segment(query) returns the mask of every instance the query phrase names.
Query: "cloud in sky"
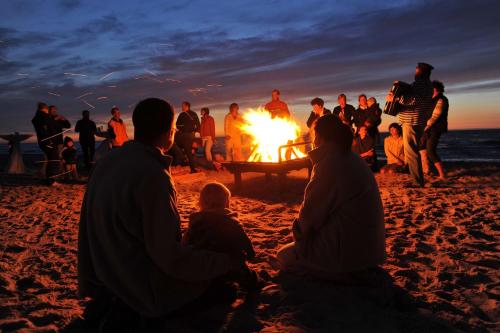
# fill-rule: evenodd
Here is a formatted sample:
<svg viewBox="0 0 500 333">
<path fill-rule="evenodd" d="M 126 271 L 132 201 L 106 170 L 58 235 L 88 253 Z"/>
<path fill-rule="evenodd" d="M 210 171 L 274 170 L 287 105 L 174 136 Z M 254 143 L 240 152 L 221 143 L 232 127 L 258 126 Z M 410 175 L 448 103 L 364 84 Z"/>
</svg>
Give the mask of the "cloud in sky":
<svg viewBox="0 0 500 333">
<path fill-rule="evenodd" d="M 37 101 L 41 100 L 56 105 L 72 119 L 78 119 L 81 110 L 89 107 L 77 97 L 86 92 L 94 92 L 84 100 L 96 107 L 92 111 L 97 119 L 104 121 L 112 105 L 119 105 L 127 114 L 140 99 L 151 96 L 164 98 L 178 106 L 182 100 L 190 100 L 195 108 L 210 106 L 219 123 L 230 102 L 236 101 L 243 107 L 253 107 L 266 102 L 273 88 L 280 88 L 284 98 L 292 107 L 297 119 L 305 121 L 309 108 L 308 101 L 316 96 L 323 97 L 331 109 L 339 93 L 346 92 L 354 105 L 358 94 L 363 92 L 382 99 L 394 79 L 411 81 L 416 61 L 426 61 L 436 66 L 434 77 L 445 82 L 451 101 L 450 122 L 452 127 L 470 127 L 468 109 L 481 107 L 485 126 L 500 125 L 499 107 L 488 96 L 500 90 L 500 27 L 496 15 L 500 10 L 499 1 L 415 1 L 374 3 L 370 1 L 338 1 L 334 2 L 272 1 L 219 2 L 209 6 L 203 1 L 150 2 L 114 1 L 104 3 L 65 0 L 53 3 L 24 1 L 1 4 L 6 18 L 0 25 L 0 98 L 3 106 L 0 112 L 0 133 L 14 129 L 31 132 L 30 121 Z M 455 94 L 461 105 L 452 105 Z M 462 96 L 474 91 L 469 101 Z"/>
</svg>

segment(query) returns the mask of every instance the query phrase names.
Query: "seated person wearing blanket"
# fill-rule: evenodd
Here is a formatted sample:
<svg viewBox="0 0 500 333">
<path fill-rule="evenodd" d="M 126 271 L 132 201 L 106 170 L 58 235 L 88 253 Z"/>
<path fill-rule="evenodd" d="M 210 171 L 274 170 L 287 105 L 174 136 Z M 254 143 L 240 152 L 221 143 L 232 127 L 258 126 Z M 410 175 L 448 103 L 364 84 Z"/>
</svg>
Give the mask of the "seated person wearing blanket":
<svg viewBox="0 0 500 333">
<path fill-rule="evenodd" d="M 192 214 L 189 220 L 189 226 L 183 238 L 183 243 L 188 244 L 200 249 L 204 249 L 223 253 L 227 253 L 234 256 L 240 256 L 247 260 L 255 258 L 255 253 L 251 242 L 237 219 L 237 214 L 229 210 L 231 192 L 222 184 L 216 182 L 212 182 L 205 185 L 201 190 L 199 199 L 200 211 Z M 241 270 L 237 273 L 229 274 L 221 278 L 218 282 L 236 282 L 243 288 L 248 290 L 256 288 L 257 278 L 256 273 L 252 271 L 243 261 Z"/>
<path fill-rule="evenodd" d="M 174 108 L 162 99 L 150 98 L 138 103 L 133 113 L 134 140 L 124 143 L 122 148 L 110 151 L 97 163 L 88 183 L 81 210 L 78 241 L 78 287 L 80 296 L 92 298 L 84 313 L 84 319 L 95 322 L 100 327 L 110 313 L 117 313 L 114 318 L 123 318 L 118 322 L 131 326 L 131 318 L 139 318 L 132 323 L 144 323 L 171 313 L 198 299 L 208 291 L 211 281 L 232 271 L 239 271 L 243 262 L 241 257 L 233 257 L 227 254 L 197 249 L 181 244 L 180 217 L 177 208 L 177 195 L 169 169 L 171 158 L 165 155 L 172 145 L 175 130 L 173 126 Z M 124 331 L 116 327 L 116 331 Z"/>
<path fill-rule="evenodd" d="M 341 120 L 333 115 L 327 115 L 318 119 L 313 126 L 314 148 L 309 154 L 313 164 L 312 176 L 305 190 L 304 199 L 292 228 L 294 242 L 286 245 L 278 251 L 277 258 L 283 271 L 302 273 L 325 279 L 335 279 L 374 267 L 383 263 L 386 257 L 385 246 L 384 213 L 378 187 L 374 177 L 366 163 L 356 154 L 351 151 L 352 133 L 350 127 L 342 124 Z"/>
</svg>

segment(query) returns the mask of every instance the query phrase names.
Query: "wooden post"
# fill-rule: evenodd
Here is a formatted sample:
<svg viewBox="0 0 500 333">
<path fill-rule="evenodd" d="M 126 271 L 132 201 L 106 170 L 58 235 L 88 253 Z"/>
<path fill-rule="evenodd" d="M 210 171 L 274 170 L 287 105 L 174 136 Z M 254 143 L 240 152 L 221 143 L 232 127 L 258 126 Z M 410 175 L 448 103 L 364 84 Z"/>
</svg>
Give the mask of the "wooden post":
<svg viewBox="0 0 500 333">
<path fill-rule="evenodd" d="M 242 181 L 242 176 L 241 172 L 237 171 L 235 171 L 234 175 L 235 185 L 237 188 L 241 187 Z"/>
<path fill-rule="evenodd" d="M 278 176 L 278 185 L 280 189 L 280 191 L 285 189 L 286 181 L 286 172 L 284 173 L 279 173 Z"/>
<path fill-rule="evenodd" d="M 271 173 L 265 173 L 265 176 L 266 182 L 270 182 L 272 180 L 272 176 Z"/>
</svg>

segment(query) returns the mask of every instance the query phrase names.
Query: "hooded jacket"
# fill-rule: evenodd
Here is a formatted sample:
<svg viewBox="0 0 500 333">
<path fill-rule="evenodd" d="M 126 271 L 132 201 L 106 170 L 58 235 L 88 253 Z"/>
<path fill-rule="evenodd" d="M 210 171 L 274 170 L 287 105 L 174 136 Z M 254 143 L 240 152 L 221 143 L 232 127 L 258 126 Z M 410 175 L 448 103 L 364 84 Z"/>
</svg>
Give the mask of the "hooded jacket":
<svg viewBox="0 0 500 333">
<path fill-rule="evenodd" d="M 176 309 L 200 296 L 206 289 L 213 278 L 226 274 L 230 268 L 230 261 L 228 255 L 196 249 L 181 244 L 180 216 L 177 210 L 177 200 L 176 191 L 170 174 L 168 170 L 171 160 L 156 148 L 134 141 L 129 141 L 120 149 L 112 150 L 96 164 L 88 183 L 81 210 L 78 241 L 78 284 L 79 292 L 82 297 L 99 295 L 102 289 L 110 292 L 136 311 L 148 317 L 158 317 Z"/>
<path fill-rule="evenodd" d="M 192 214 L 189 219 L 189 226 L 183 238 L 183 242 L 194 246 L 198 248 L 210 250 L 217 252 L 232 254 L 242 254 L 248 259 L 252 259 L 255 255 L 254 249 L 250 240 L 244 231 L 237 219 L 237 213 L 231 211 L 227 209 L 219 210 L 203 211 Z"/>
<path fill-rule="evenodd" d="M 313 169 L 311 179 L 306 188 L 303 201 L 298 216 L 293 225 L 293 234 L 299 258 L 327 272 L 349 272 L 375 266 L 383 263 L 386 257 L 385 244 L 384 213 L 378 187 L 372 172 L 364 161 L 358 156 L 352 152 L 344 153 L 339 152 L 334 146 L 327 144 L 313 150 L 309 154 L 313 164 Z"/>
</svg>

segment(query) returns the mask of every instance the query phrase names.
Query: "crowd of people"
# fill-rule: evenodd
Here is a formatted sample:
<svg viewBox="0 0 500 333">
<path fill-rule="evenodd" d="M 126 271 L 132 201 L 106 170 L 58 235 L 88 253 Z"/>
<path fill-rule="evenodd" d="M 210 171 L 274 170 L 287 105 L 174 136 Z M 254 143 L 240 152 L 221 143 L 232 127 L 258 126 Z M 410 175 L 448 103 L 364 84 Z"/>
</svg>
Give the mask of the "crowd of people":
<svg viewBox="0 0 500 333">
<path fill-rule="evenodd" d="M 79 180 L 77 151 L 73 139 L 69 136 L 63 137 L 71 128 L 70 122 L 63 116 L 59 114 L 56 105 L 49 106 L 41 101 L 37 106 L 37 110 L 32 121 L 37 137 L 38 144 L 40 148 L 45 155 L 45 159 L 43 162 L 42 171 L 45 175 L 47 182 L 52 185 L 57 183 L 59 179 Z M 96 123 L 90 119 L 90 112 L 87 110 L 83 110 L 81 119 L 77 121 L 74 130 L 79 136 L 79 142 L 83 155 L 84 163 L 87 170 L 91 169 L 94 163 L 97 128 Z M 111 111 L 112 117 L 108 123 L 108 129 L 107 133 L 109 149 L 121 147 L 128 139 L 126 127 L 121 117 L 120 111 L 118 107 L 113 107 Z"/>
<path fill-rule="evenodd" d="M 384 139 L 383 144 L 387 162 L 384 166 L 380 168 L 375 148 L 375 144 L 380 141 L 380 134 L 378 128 L 381 122 L 382 111 L 374 97 L 367 98 L 363 93 L 358 98 L 358 109 L 348 104 L 345 94 L 339 94 L 338 99 L 338 105 L 331 111 L 324 107 L 324 101 L 317 97 L 311 101 L 312 111 L 307 121 L 307 126 L 310 128 L 316 120 L 322 116 L 332 114 L 340 119 L 342 123 L 351 128 L 355 135 L 352 144 L 352 151 L 358 154 L 370 167 L 374 172 L 389 173 L 404 173 L 409 171 L 412 177 L 412 182 L 407 185 L 420 187 L 424 185 L 424 175 L 431 175 L 431 162 L 437 171 L 440 179 L 446 179 L 446 174 L 442 162 L 437 152 L 437 148 L 440 136 L 448 130 L 448 100 L 444 95 L 444 84 L 439 81 L 430 81 L 430 75 L 433 67 L 425 63 L 418 63 L 415 75 L 415 80 L 412 85 L 413 89 L 399 100 L 402 105 L 402 110 L 398 116 L 401 124 L 394 122 L 389 125 L 389 135 Z M 392 101 L 394 97 L 391 93 L 387 96 L 387 101 Z"/>
<path fill-rule="evenodd" d="M 235 294 L 234 283 L 247 294 L 263 286 L 259 276 L 246 264 L 256 256 L 251 240 L 238 221 L 237 212 L 231 211 L 231 191 L 221 183 L 208 183 L 202 188 L 199 197 L 199 211 L 190 215 L 187 231 L 182 233 L 177 205 L 177 194 L 169 169 L 177 151 L 184 155 L 192 172 L 197 172 L 197 159 L 192 149 L 198 132 L 207 161 L 215 162 L 218 156 L 211 151 L 215 138 L 215 122 L 208 108 L 201 109 L 201 121 L 188 102 L 184 102 L 174 126 L 174 109 L 168 102 L 153 97 L 138 103 L 133 112 L 134 139 L 130 141 L 118 108 L 113 108 L 108 127 L 109 152 L 92 169 L 81 210 L 78 241 L 78 288 L 80 297 L 90 297 L 83 316 L 88 325 L 106 331 L 115 331 L 138 326 L 144 329 L 178 313 L 189 311 L 195 306 L 206 306 Z M 374 145 L 378 139 L 382 112 L 375 98 L 360 95 L 358 109 L 347 103 L 346 95 L 341 94 L 333 111 L 325 109 L 323 99 L 316 97 L 311 101 L 312 111 L 307 122 L 313 147 L 308 153 L 313 167 L 299 212 L 291 227 L 293 242 L 277 250 L 276 259 L 283 271 L 305 274 L 321 279 L 350 281 L 354 275 L 359 277 L 383 263 L 385 259 L 384 212 L 377 183 L 372 171 L 379 169 Z M 398 173 L 408 168 L 415 185 L 423 185 L 423 170 L 427 171 L 420 158 L 424 155 L 433 162 L 442 178 L 445 174 L 435 148 L 441 134 L 447 130 L 448 100 L 443 96 L 444 86 L 439 82 L 430 82 L 431 65 L 418 63 L 413 88 L 398 100 L 403 107 L 399 115 L 401 125 L 394 123 L 389 126 L 389 136 L 383 141 L 388 163 L 381 170 L 385 173 Z M 47 156 L 47 175 L 57 175 L 60 157 L 64 160 L 65 173 L 75 175 L 76 152 L 71 138 L 62 139 L 62 134 L 70 125 L 68 121 L 41 102 L 33 122 L 40 146 Z M 242 160 L 241 119 L 238 104 L 232 102 L 224 121 L 226 159 L 235 161 Z M 85 110 L 76 127 L 87 165 L 91 167 L 94 159 L 96 126 L 90 119 L 89 112 Z M 280 92 L 275 90 L 266 108 L 273 117 L 291 117 L 287 104 L 280 100 Z M 389 94 L 385 100 L 393 101 L 395 96 Z"/>
<path fill-rule="evenodd" d="M 423 63 L 418 63 L 411 92 L 399 99 L 403 109 L 399 114 L 399 124 L 395 122 L 389 125 L 389 134 L 383 142 L 387 163 L 380 167 L 375 145 L 381 141 L 378 127 L 381 123 L 382 110 L 374 97 L 368 97 L 364 94 L 358 95 L 358 107 L 348 104 L 346 94 L 340 94 L 337 99 L 338 105 L 331 111 L 325 107 L 325 101 L 318 97 L 311 100 L 312 110 L 306 122 L 310 131 L 315 121 L 323 116 L 332 114 L 353 131 L 354 135 L 352 150 L 360 156 L 374 172 L 391 173 L 409 172 L 412 177 L 412 186 L 424 186 L 424 175 L 431 174 L 431 162 L 443 180 L 446 176 L 442 161 L 437 153 L 437 147 L 441 134 L 447 131 L 448 101 L 444 95 L 444 85 L 438 81 L 429 81 L 433 66 Z M 242 132 L 241 127 L 244 122 L 237 103 L 231 103 L 224 120 L 225 157 L 219 152 L 213 152 L 216 129 L 215 121 L 207 107 L 201 108 L 201 120 L 188 101 L 184 101 L 176 121 L 176 132 L 173 145 L 167 154 L 172 156 L 174 164 L 188 164 L 192 173 L 198 172 L 200 167 L 220 170 L 222 161 L 244 161 Z M 72 167 L 77 164 L 73 154 L 68 153 L 75 147 L 73 141 L 64 139 L 63 135 L 71 126 L 68 120 L 58 113 L 57 107 L 39 103 L 37 112 L 33 121 L 40 147 L 46 156 L 45 167 L 47 180 L 51 183 L 61 177 L 78 179 L 77 169 Z M 75 130 L 79 135 L 79 140 L 86 168 L 90 170 L 95 161 L 95 138 L 97 131 L 96 124 L 91 120 L 89 110 L 83 110 L 81 119 L 76 123 Z M 118 107 L 112 107 L 106 135 L 109 150 L 120 147 L 129 140 L 126 127 Z M 271 93 L 271 101 L 264 105 L 271 117 L 290 118 L 291 114 L 287 104 L 281 100 L 280 91 L 276 89 Z M 200 159 L 197 154 L 198 147 L 202 149 L 204 157 Z M 394 96 L 390 93 L 385 100 L 392 101 Z M 312 141 L 311 135 L 307 132 L 305 140 Z"/>
<path fill-rule="evenodd" d="M 399 115 L 400 124 L 396 122 L 390 124 L 388 136 L 384 139 L 383 144 L 387 162 L 384 166 L 380 167 L 375 145 L 381 141 L 379 127 L 381 120 L 382 110 L 374 97 L 368 97 L 364 94 L 358 95 L 358 107 L 348 104 L 346 94 L 340 94 L 337 99 L 338 105 L 331 111 L 325 107 L 325 101 L 318 97 L 311 100 L 312 110 L 306 122 L 307 126 L 310 130 L 316 120 L 325 115 L 332 115 L 340 119 L 342 123 L 351 129 L 354 135 L 352 151 L 356 153 L 368 164 L 372 171 L 391 174 L 410 172 L 413 182 L 408 186 L 424 186 L 423 176 L 432 174 L 429 160 L 436 169 L 441 179 L 445 179 L 446 175 L 442 162 L 437 153 L 437 147 L 441 134 L 447 131 L 448 101 L 444 95 L 444 85 L 438 81 L 430 81 L 431 66 L 424 63 L 418 63 L 412 92 L 400 100 L 403 109 Z M 201 123 L 195 111 L 191 110 L 189 102 L 183 102 L 182 111 L 177 120 L 176 126 L 178 130 L 173 147 L 169 153 L 176 160 L 188 159 L 191 172 L 197 172 L 197 166 L 201 165 L 210 168 L 218 168 L 218 163 L 224 159 L 220 153 L 216 153 L 217 159 L 213 158 L 212 148 L 215 141 L 215 122 L 207 107 L 201 108 Z M 239 112 L 238 103 L 231 103 L 224 119 L 225 151 L 225 161 L 243 161 L 241 125 L 244 121 Z M 276 89 L 272 91 L 272 100 L 264 106 L 269 112 L 271 117 L 290 118 L 291 114 L 287 104 L 280 97 L 280 91 Z M 200 135 L 205 161 L 198 159 L 195 154 L 197 146 L 195 142 L 197 133 Z M 305 140 L 312 141 L 311 135 L 307 132 Z M 392 96 L 388 94 L 387 100 L 391 100 Z"/>
<path fill-rule="evenodd" d="M 187 229 L 183 234 L 181 230 L 176 191 L 169 169 L 172 157 L 167 155 L 175 141 L 174 111 L 170 104 L 161 99 L 151 98 L 139 102 L 133 113 L 134 140 L 125 143 L 121 149 L 114 149 L 97 163 L 89 180 L 81 211 L 78 240 L 78 288 L 80 296 L 90 298 L 83 315 L 87 326 L 110 332 L 136 328 L 146 331 L 152 330 L 168 318 L 183 313 L 188 313 L 220 302 L 235 301 L 237 288 L 246 293 L 253 293 L 265 283 L 246 263 L 256 256 L 251 240 L 239 223 L 237 213 L 231 210 L 231 191 L 221 183 L 209 183 L 202 187 L 199 197 L 199 211 L 190 215 Z M 360 274 L 375 268 L 385 260 L 384 217 L 382 203 L 375 178 L 366 163 L 352 151 L 353 132 L 335 115 L 326 115 L 318 118 L 312 125 L 314 148 L 310 153 L 313 169 L 298 216 L 292 227 L 294 241 L 277 251 L 277 258 L 282 270 L 293 273 L 306 273 L 314 277 L 332 279 L 349 279 L 351 273 Z"/>
<path fill-rule="evenodd" d="M 192 111 L 190 103 L 185 100 L 182 104 L 182 110 L 177 118 L 176 125 L 177 131 L 173 145 L 168 154 L 174 158 L 174 164 L 181 164 L 183 160 L 187 160 L 192 173 L 198 172 L 197 167 L 201 166 L 211 169 L 220 169 L 220 161 L 243 161 L 243 141 L 241 127 L 244 121 L 239 111 L 239 106 L 236 102 L 230 104 L 224 120 L 225 160 L 220 152 L 213 153 L 212 149 L 215 142 L 215 120 L 210 114 L 209 108 L 205 107 L 201 108 L 201 122 L 196 112 Z M 272 91 L 272 100 L 265 105 L 265 109 L 270 113 L 271 117 L 290 118 L 290 112 L 286 103 L 280 100 L 280 91 L 276 89 Z M 196 141 L 197 135 L 201 140 L 201 147 L 204 155 L 204 159 L 198 159 L 196 153 L 198 146 Z"/>
</svg>

